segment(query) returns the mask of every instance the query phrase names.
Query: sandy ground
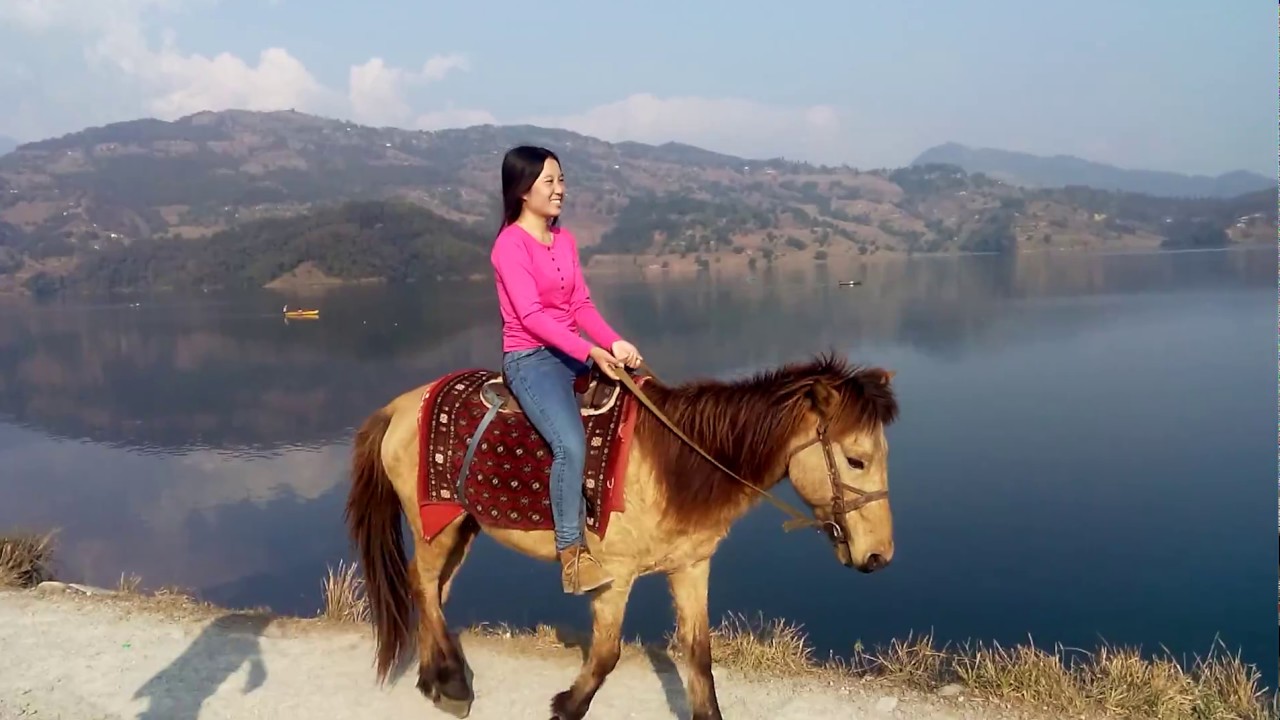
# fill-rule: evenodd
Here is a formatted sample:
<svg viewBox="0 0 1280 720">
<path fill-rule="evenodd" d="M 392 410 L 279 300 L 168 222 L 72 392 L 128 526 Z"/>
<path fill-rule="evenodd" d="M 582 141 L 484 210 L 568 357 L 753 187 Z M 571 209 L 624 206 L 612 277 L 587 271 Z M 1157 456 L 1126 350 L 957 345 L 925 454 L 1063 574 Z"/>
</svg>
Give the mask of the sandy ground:
<svg viewBox="0 0 1280 720">
<path fill-rule="evenodd" d="M 373 682 L 371 642 L 363 628 L 226 611 L 173 611 L 141 598 L 92 596 L 47 591 L 0 591 L 0 719 L 37 718 L 48 720 L 282 718 L 447 718 L 415 691 L 416 667 L 381 689 Z M 928 720 L 1010 717 L 962 697 L 915 696 L 860 682 L 845 688 L 830 680 L 751 680 L 717 667 L 718 695 L 726 719 L 877 718 Z M 463 639 L 477 697 L 469 717 L 481 720 L 547 718 L 549 699 L 573 680 L 580 658 L 574 650 L 515 648 L 515 641 L 467 636 Z M 639 655 L 625 658 L 596 697 L 588 718 L 688 719 L 681 682 L 669 660 L 655 661 Z"/>
</svg>

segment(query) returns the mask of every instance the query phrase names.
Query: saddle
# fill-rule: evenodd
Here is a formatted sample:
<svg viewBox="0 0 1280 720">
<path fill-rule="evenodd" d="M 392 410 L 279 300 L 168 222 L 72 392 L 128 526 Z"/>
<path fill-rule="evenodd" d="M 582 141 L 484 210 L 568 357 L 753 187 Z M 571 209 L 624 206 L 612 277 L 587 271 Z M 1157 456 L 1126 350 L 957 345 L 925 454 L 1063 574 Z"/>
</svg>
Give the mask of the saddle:
<svg viewBox="0 0 1280 720">
<path fill-rule="evenodd" d="M 549 475 L 553 456 L 548 442 L 539 434 L 498 372 L 482 369 L 456 371 L 440 379 L 424 394 L 419 411 L 418 503 L 423 536 L 428 542 L 464 512 L 488 527 L 523 530 L 549 530 L 554 527 L 550 501 Z M 622 512 L 622 487 L 638 404 L 633 395 L 596 368 L 575 378 L 574 388 L 587 442 L 583 492 L 586 508 L 586 529 L 603 538 L 612 512 Z"/>
<path fill-rule="evenodd" d="M 574 392 L 580 410 L 583 415 L 597 414 L 608 409 L 617 398 L 621 385 L 618 381 L 609 379 L 599 368 L 593 365 L 589 370 L 576 376 L 573 384 Z M 505 374 L 500 374 L 483 385 L 481 391 L 487 405 L 502 404 L 502 411 L 524 414 L 519 402 L 506 381 Z"/>
</svg>

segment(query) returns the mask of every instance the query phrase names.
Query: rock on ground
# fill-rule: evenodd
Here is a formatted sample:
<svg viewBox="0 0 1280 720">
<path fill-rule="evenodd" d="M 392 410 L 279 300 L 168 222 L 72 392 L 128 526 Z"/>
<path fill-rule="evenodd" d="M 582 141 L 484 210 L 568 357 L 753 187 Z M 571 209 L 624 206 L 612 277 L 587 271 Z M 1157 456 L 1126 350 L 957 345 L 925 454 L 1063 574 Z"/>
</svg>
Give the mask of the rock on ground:
<svg viewBox="0 0 1280 720">
<path fill-rule="evenodd" d="M 416 666 L 383 688 L 376 685 L 372 668 L 373 644 L 365 628 L 225 611 L 177 611 L 142 598 L 87 596 L 61 592 L 0 591 L 0 719 L 82 720 L 200 720 L 321 717 L 330 720 L 378 718 L 446 718 L 415 690 Z M 717 667 L 718 696 L 727 719 L 896 718 L 903 720 L 958 720 L 994 715 L 971 702 L 934 699 L 867 685 L 843 687 L 829 679 L 755 680 Z M 549 698 L 572 683 L 580 660 L 575 651 L 515 646 L 522 642 L 469 636 L 463 639 L 477 697 L 470 716 L 476 720 L 547 718 Z M 681 680 L 667 664 L 626 656 L 593 701 L 589 718 L 652 720 L 689 717 Z"/>
</svg>

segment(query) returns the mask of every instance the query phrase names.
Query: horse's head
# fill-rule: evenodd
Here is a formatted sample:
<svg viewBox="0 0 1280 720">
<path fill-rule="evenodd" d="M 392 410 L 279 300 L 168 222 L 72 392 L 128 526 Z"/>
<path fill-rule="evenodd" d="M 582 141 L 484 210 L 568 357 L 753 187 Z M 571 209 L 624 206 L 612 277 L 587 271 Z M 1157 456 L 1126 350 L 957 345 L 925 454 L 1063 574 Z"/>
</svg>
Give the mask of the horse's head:
<svg viewBox="0 0 1280 720">
<path fill-rule="evenodd" d="M 820 364 L 804 383 L 800 393 L 807 410 L 791 442 L 786 469 L 793 486 L 814 513 L 832 543 L 838 560 L 846 566 L 870 573 L 888 566 L 894 555 L 892 517 L 888 496 L 888 445 L 884 429 L 896 419 L 898 408 L 890 383 L 894 373 L 880 368 L 850 369 L 835 360 Z"/>
</svg>

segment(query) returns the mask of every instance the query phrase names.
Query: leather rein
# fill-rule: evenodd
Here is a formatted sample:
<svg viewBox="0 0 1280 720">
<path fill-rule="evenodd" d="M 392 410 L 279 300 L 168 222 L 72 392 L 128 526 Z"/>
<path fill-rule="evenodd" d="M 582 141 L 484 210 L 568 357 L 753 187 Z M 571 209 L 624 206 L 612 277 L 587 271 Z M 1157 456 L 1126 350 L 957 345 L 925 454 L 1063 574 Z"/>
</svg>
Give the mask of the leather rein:
<svg viewBox="0 0 1280 720">
<path fill-rule="evenodd" d="M 783 523 L 783 530 L 787 532 L 804 527 L 812 527 L 824 532 L 833 544 L 847 543 L 846 524 L 846 515 L 876 501 L 888 499 L 888 490 L 865 491 L 840 480 L 833 451 L 828 436 L 828 418 L 822 418 L 817 427 L 815 437 L 796 448 L 788 456 L 788 463 L 798 453 L 814 444 L 821 444 L 831 489 L 831 520 L 821 521 L 808 517 L 791 505 L 779 499 L 725 467 L 690 439 L 660 410 L 655 406 L 630 375 L 626 368 L 615 369 L 621 383 L 641 401 L 658 419 L 684 442 L 729 476 L 762 496 L 792 518 Z M 850 503 L 846 503 L 845 490 L 858 496 Z M 646 374 L 657 380 L 657 376 L 645 365 Z"/>
</svg>

